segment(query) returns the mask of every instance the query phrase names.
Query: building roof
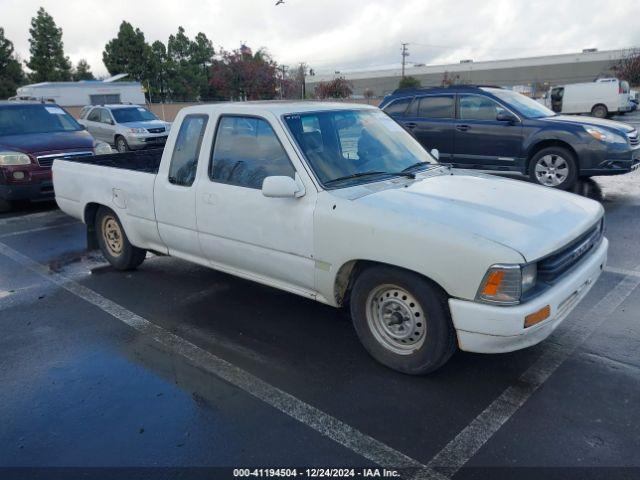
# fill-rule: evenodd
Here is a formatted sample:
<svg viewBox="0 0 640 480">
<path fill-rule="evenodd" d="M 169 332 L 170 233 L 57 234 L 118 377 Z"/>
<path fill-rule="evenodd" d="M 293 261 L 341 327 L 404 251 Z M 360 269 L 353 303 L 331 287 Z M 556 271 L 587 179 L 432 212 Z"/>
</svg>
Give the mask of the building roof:
<svg viewBox="0 0 640 480">
<path fill-rule="evenodd" d="M 418 67 L 406 67 L 405 75 L 420 75 L 465 72 L 476 70 L 485 70 L 552 65 L 572 63 L 607 61 L 616 61 L 624 57 L 628 50 L 622 49 L 618 50 L 593 51 L 554 55 L 518 58 L 484 61 L 422 66 Z M 307 77 L 307 83 L 315 83 L 334 79 L 339 76 L 349 80 L 369 79 L 391 77 L 399 77 L 403 74 L 400 68 L 378 70 L 343 72 L 336 74 L 324 74 Z"/>
<path fill-rule="evenodd" d="M 134 86 L 139 87 L 142 85 L 138 82 L 106 82 L 95 80 L 88 80 L 90 81 L 66 82 L 43 82 L 34 84 L 26 85 L 20 88 L 31 88 L 35 89 L 48 88 L 83 88 L 90 87 L 101 88 L 128 87 Z"/>
</svg>

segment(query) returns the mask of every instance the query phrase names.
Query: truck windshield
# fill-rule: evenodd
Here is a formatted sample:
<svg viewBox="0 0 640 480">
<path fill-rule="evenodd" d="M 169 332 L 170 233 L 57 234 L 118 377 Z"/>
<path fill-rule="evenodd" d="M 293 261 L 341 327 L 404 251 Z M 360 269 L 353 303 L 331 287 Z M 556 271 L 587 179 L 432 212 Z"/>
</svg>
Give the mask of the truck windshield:
<svg viewBox="0 0 640 480">
<path fill-rule="evenodd" d="M 486 89 L 491 93 L 522 115 L 528 118 L 542 118 L 556 115 L 553 111 L 536 101 L 519 93 L 507 90 L 497 89 Z"/>
<path fill-rule="evenodd" d="M 158 119 L 154 114 L 145 108 L 141 107 L 133 107 L 129 108 L 122 108 L 112 109 L 111 111 L 117 123 L 125 123 L 136 122 L 153 121 Z"/>
<path fill-rule="evenodd" d="M 437 163 L 411 135 L 386 114 L 378 110 L 335 110 L 331 111 L 289 114 L 284 117 L 287 125 L 311 167 L 322 184 L 340 188 L 354 184 L 386 179 L 405 171 L 418 171 Z"/>
<path fill-rule="evenodd" d="M 82 129 L 81 125 L 63 109 L 55 105 L 31 104 L 17 104 L 13 105 L 0 105 L 0 136 L 19 135 L 45 133 L 78 131 Z"/>
</svg>

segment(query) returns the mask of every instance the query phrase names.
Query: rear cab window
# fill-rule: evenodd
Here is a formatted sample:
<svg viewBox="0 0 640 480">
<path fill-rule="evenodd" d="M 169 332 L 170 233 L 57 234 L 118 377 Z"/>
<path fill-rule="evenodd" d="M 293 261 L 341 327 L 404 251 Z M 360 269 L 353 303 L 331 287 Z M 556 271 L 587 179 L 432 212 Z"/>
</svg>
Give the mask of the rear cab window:
<svg viewBox="0 0 640 480">
<path fill-rule="evenodd" d="M 199 154 L 209 115 L 201 114 L 186 115 L 181 124 L 175 144 L 171 159 L 168 177 L 169 182 L 175 185 L 190 187 L 193 183 L 195 179 Z"/>
<path fill-rule="evenodd" d="M 219 119 L 209 171 L 210 178 L 213 182 L 255 189 L 261 189 L 265 178 L 271 176 L 287 176 L 295 179 L 295 170 L 284 148 L 270 124 L 263 118 L 247 116 L 224 115 Z M 311 123 L 304 127 L 310 132 L 315 132 L 316 127 Z"/>
</svg>

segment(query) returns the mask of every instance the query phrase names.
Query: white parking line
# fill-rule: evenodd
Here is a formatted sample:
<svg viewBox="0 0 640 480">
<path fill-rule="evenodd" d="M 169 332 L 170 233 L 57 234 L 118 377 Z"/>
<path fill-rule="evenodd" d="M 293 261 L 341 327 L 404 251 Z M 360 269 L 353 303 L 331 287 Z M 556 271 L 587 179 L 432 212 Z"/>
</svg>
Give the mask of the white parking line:
<svg viewBox="0 0 640 480">
<path fill-rule="evenodd" d="M 518 383 L 509 387 L 437 454 L 426 465 L 451 477 L 473 457 L 482 447 L 516 412 L 530 397 L 565 361 L 579 346 L 591 336 L 640 284 L 640 276 L 626 276 L 603 298 L 581 318 L 576 320 L 573 325 L 558 338 L 549 339 L 543 346 L 543 352 L 536 362 L 521 375 Z"/>
<path fill-rule="evenodd" d="M 416 469 L 413 478 L 445 480 L 445 477 L 412 458 L 363 433 L 356 429 L 226 361 L 132 312 L 92 290 L 63 275 L 48 270 L 48 268 L 0 242 L 0 253 L 49 281 L 60 286 L 77 297 L 94 305 L 110 315 L 186 358 L 194 364 L 219 377 L 350 450 L 379 465 L 399 468 Z"/>
<path fill-rule="evenodd" d="M 52 229 L 60 228 L 69 226 L 74 225 L 78 225 L 82 222 L 73 221 L 75 222 L 70 222 L 54 225 L 39 227 L 23 230 L 1 234 L 0 235 L 0 239 L 10 237 L 33 233 L 40 232 Z"/>
<path fill-rule="evenodd" d="M 62 212 L 58 210 L 53 210 L 49 211 L 41 212 L 12 217 L 4 218 L 0 218 L 0 226 L 8 225 L 27 222 L 30 220 L 50 216 L 56 215 L 63 216 Z"/>
<path fill-rule="evenodd" d="M 607 272 L 614 273 L 626 276 L 639 277 L 640 277 L 640 271 L 635 270 L 631 270 L 613 267 L 605 267 L 605 271 Z"/>
</svg>

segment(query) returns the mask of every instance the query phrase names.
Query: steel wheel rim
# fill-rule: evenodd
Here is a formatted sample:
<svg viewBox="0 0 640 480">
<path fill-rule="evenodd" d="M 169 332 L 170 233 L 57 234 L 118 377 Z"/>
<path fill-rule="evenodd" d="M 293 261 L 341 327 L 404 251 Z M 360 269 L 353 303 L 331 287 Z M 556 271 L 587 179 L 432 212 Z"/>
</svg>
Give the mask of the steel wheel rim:
<svg viewBox="0 0 640 480">
<path fill-rule="evenodd" d="M 567 160 L 562 156 L 555 154 L 550 154 L 542 157 L 537 161 L 534 169 L 536 178 L 541 185 L 556 187 L 565 182 L 569 175 L 569 165 Z"/>
<path fill-rule="evenodd" d="M 366 319 L 370 330 L 378 342 L 388 350 L 396 354 L 405 355 L 411 354 L 425 343 L 426 335 L 426 318 L 422 307 L 416 298 L 409 292 L 402 288 L 395 285 L 386 284 L 373 289 L 368 296 L 366 304 Z"/>
<path fill-rule="evenodd" d="M 122 254 L 124 244 L 122 231 L 118 222 L 113 216 L 108 215 L 102 218 L 102 233 L 105 245 L 108 251 L 111 255 L 116 257 Z"/>
</svg>

